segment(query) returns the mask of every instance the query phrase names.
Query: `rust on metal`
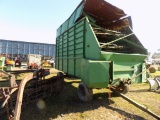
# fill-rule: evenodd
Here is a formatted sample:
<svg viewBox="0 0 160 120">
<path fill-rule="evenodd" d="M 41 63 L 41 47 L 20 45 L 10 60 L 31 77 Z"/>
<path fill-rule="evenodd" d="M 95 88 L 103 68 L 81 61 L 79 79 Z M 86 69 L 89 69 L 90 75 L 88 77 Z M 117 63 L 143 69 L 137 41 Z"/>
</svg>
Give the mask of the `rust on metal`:
<svg viewBox="0 0 160 120">
<path fill-rule="evenodd" d="M 33 73 L 31 73 L 25 77 L 22 81 L 19 87 L 19 91 L 18 92 L 16 104 L 14 116 L 14 120 L 19 120 L 20 119 L 21 109 L 22 102 L 24 89 L 27 82 L 33 78 Z"/>
<path fill-rule="evenodd" d="M 115 30 L 121 29 L 123 27 L 130 26 L 132 29 L 132 22 L 130 18 L 131 17 L 126 16 L 126 15 L 122 9 L 120 9 L 113 5 L 103 0 L 85 0 L 84 11 L 85 12 L 90 15 L 90 16 L 96 20 L 96 24 L 101 26 L 105 26 L 105 28 Z M 126 19 L 127 18 L 129 19 Z"/>
<path fill-rule="evenodd" d="M 14 75 L 2 70 L 0 70 L 0 72 L 4 73 L 3 74 L 8 76 L 9 77 L 10 87 L 16 87 L 17 86 L 16 82 L 15 75 Z"/>
<path fill-rule="evenodd" d="M 7 118 L 10 120 L 19 120 L 20 118 L 21 111 L 21 107 L 34 102 L 38 100 L 39 99 L 41 99 L 49 97 L 53 94 L 56 94 L 60 92 L 63 88 L 64 77 L 62 76 L 54 76 L 50 78 L 46 79 L 45 80 L 45 76 L 49 74 L 49 70 L 47 69 L 41 69 L 34 71 L 35 72 L 29 74 L 16 86 L 10 86 L 13 84 L 9 84 L 11 85 L 7 87 L 0 87 L 0 107 L 1 105 L 0 112 L 0 116 L 4 114 L 5 113 L 7 113 Z M 14 82 L 14 79 L 11 79 L 11 81 L 13 80 Z M 9 75 L 12 76 L 12 75 L 13 74 Z M 22 103 L 23 101 L 23 105 Z"/>
</svg>

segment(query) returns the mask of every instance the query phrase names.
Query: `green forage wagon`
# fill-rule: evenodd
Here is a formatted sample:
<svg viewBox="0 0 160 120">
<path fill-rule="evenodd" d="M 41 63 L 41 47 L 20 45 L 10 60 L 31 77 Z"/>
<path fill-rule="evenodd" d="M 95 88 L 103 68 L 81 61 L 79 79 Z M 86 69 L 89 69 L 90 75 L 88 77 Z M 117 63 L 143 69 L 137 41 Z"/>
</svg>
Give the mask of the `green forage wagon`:
<svg viewBox="0 0 160 120">
<path fill-rule="evenodd" d="M 130 83 L 140 83 L 146 81 L 146 72 L 142 72 L 146 70 L 146 67 L 144 61 L 147 56 L 147 50 L 143 46 L 132 30 L 132 24 L 131 17 L 126 15 L 123 10 L 120 9 L 103 0 L 82 0 L 75 10 L 67 20 L 57 29 L 56 44 L 56 69 L 63 71 L 68 74 L 76 76 L 81 78 L 81 82 L 78 87 L 78 94 L 80 99 L 85 102 L 91 101 L 93 96 L 92 88 L 105 88 L 110 87 L 114 88 L 124 94 L 128 92 Z"/>
</svg>

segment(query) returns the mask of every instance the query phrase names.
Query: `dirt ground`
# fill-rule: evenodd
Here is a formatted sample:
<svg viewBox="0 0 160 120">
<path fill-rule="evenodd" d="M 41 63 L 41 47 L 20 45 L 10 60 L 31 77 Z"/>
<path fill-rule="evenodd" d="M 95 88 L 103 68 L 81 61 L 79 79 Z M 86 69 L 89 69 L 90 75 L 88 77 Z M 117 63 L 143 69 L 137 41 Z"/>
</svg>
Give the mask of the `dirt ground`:
<svg viewBox="0 0 160 120">
<path fill-rule="evenodd" d="M 65 78 L 65 85 L 63 91 L 59 94 L 55 96 L 54 95 L 49 98 L 41 100 L 38 101 L 29 105 L 22 109 L 21 120 L 155 120 L 157 119 L 153 117 L 147 113 L 136 107 L 132 104 L 120 97 L 114 94 L 111 94 L 112 97 L 109 101 L 108 96 L 108 89 L 93 89 L 94 95 L 93 99 L 91 102 L 87 103 L 81 102 L 78 97 L 77 92 L 77 87 L 80 81 L 81 80 L 76 78 L 71 77 Z M 148 107 L 148 109 L 152 110 L 155 114 L 160 115 L 160 92 L 152 92 L 148 91 L 149 87 L 149 83 L 143 83 L 139 84 L 134 84 L 130 85 L 130 92 L 125 95 L 127 96 L 144 106 Z M 51 69 L 51 76 L 56 74 L 57 70 L 53 69 Z M 40 104 L 40 106 L 45 106 L 43 107 L 38 107 L 37 108 L 38 104 Z"/>
<path fill-rule="evenodd" d="M 122 98 L 118 96 L 114 95 L 113 94 L 111 100 L 109 103 L 107 89 L 100 89 L 98 90 L 94 89 L 94 97 L 92 101 L 88 103 L 84 103 L 79 100 L 77 93 L 77 88 L 79 81 L 73 80 L 73 78 L 67 78 L 65 81 L 65 85 L 64 89 L 60 95 L 56 96 L 52 96 L 48 99 L 44 101 L 46 107 L 42 110 L 36 107 L 36 103 L 32 105 L 27 106 L 23 112 L 22 113 L 22 117 L 21 115 L 22 120 L 30 120 L 28 119 L 37 120 L 108 120 L 157 120 L 151 116 L 147 113 L 141 110 L 133 105 Z M 132 85 L 131 84 L 130 91 L 130 92 L 126 95 L 141 104 L 148 107 L 150 109 L 155 113 L 159 115 L 160 115 L 160 93 L 150 92 L 148 91 L 148 87 L 149 87 L 147 83 Z M 72 79 L 71 81 L 67 79 Z"/>
</svg>

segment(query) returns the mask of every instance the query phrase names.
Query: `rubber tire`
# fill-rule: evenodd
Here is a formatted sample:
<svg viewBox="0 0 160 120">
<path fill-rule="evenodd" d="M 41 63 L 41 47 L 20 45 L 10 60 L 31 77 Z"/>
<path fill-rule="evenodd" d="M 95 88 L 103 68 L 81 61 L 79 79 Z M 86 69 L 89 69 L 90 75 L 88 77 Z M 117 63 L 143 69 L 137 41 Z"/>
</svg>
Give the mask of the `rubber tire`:
<svg viewBox="0 0 160 120">
<path fill-rule="evenodd" d="M 120 86 L 121 89 L 117 89 L 120 93 L 125 94 L 127 94 L 129 91 L 129 84 L 125 83 L 122 83 Z"/>
<path fill-rule="evenodd" d="M 78 87 L 78 95 L 81 101 L 86 102 L 90 102 L 92 100 L 93 96 L 93 90 L 87 87 L 84 83 L 80 83 Z"/>
<path fill-rule="evenodd" d="M 57 75 L 59 77 L 64 77 L 63 73 L 62 72 L 58 72 Z"/>
</svg>

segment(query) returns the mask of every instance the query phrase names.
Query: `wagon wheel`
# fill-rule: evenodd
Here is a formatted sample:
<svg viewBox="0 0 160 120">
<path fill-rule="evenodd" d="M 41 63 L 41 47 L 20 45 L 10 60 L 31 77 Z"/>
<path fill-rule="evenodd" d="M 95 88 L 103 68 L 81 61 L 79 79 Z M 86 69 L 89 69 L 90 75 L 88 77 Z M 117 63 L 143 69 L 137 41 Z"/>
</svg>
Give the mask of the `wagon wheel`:
<svg viewBox="0 0 160 120">
<path fill-rule="evenodd" d="M 93 93 L 92 89 L 88 88 L 84 83 L 80 83 L 78 87 L 78 95 L 81 101 L 86 102 L 87 102 L 91 101 L 93 97 Z"/>
<path fill-rule="evenodd" d="M 129 84 L 121 82 L 119 86 L 117 87 L 116 88 L 117 91 L 121 93 L 125 94 L 129 92 Z"/>
</svg>

